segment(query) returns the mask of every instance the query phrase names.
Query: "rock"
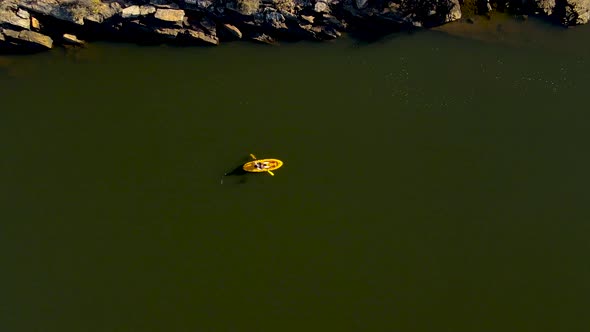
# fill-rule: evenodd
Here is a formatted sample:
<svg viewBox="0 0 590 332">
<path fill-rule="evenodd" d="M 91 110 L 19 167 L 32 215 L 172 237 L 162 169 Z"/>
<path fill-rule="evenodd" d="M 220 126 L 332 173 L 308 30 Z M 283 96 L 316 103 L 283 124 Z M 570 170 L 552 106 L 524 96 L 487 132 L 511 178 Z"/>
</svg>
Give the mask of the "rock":
<svg viewBox="0 0 590 332">
<path fill-rule="evenodd" d="M 32 29 L 39 30 L 41 28 L 40 23 L 35 17 L 31 17 L 31 20 L 30 25 Z"/>
<path fill-rule="evenodd" d="M 30 18 L 29 13 L 21 9 L 19 9 L 16 13 L 9 9 L 4 10 L 0 10 L 0 26 L 3 26 L 11 28 L 22 29 L 26 29 L 26 30 L 30 29 Z"/>
<path fill-rule="evenodd" d="M 211 0 L 196 0 L 196 3 L 199 8 L 201 8 L 205 9 L 210 7 L 213 3 L 213 1 Z"/>
<path fill-rule="evenodd" d="M 275 39 L 270 36 L 263 33 L 258 33 L 251 37 L 252 39 L 253 40 L 264 44 L 271 45 L 276 45 L 277 43 Z"/>
<path fill-rule="evenodd" d="M 366 7 L 367 7 L 368 1 L 369 0 L 355 0 L 355 4 L 357 9 L 362 9 Z"/>
<path fill-rule="evenodd" d="M 81 46 L 85 44 L 85 42 L 77 38 L 78 37 L 72 34 L 63 34 L 62 38 L 63 38 L 64 43 Z"/>
<path fill-rule="evenodd" d="M 339 20 L 334 16 L 327 14 L 323 14 L 322 16 L 324 24 L 325 24 L 340 30 L 346 30 L 346 24 Z"/>
<path fill-rule="evenodd" d="M 556 0 L 535 0 L 537 7 L 542 10 L 545 14 L 549 16 L 553 14 L 554 9 L 556 6 Z"/>
<path fill-rule="evenodd" d="M 236 27 L 233 25 L 226 23 L 227 24 L 223 24 L 223 27 L 235 37 L 239 39 L 241 39 L 242 38 L 242 34 L 240 30 Z"/>
<path fill-rule="evenodd" d="M 314 11 L 319 13 L 326 12 L 326 13 L 330 11 L 329 7 L 327 3 L 323 1 L 320 1 L 316 2 L 313 9 L 314 9 Z"/>
<path fill-rule="evenodd" d="M 184 10 L 170 9 L 164 9 L 158 8 L 155 13 L 155 18 L 161 21 L 173 23 L 181 23 L 183 20 L 185 14 Z"/>
<path fill-rule="evenodd" d="M 90 22 L 97 23 L 101 23 L 111 18 L 116 15 L 120 14 L 122 11 L 122 9 L 118 2 L 114 2 L 109 5 L 105 4 L 100 5 L 97 10 L 93 13 L 85 17 L 84 19 Z"/>
<path fill-rule="evenodd" d="M 565 16 L 562 20 L 565 25 L 573 25 L 586 24 L 590 19 L 590 0 L 566 0 L 565 11 Z"/>
<path fill-rule="evenodd" d="M 335 29 L 331 27 L 325 27 L 320 31 L 322 32 L 322 36 L 326 39 L 335 39 L 340 37 L 341 35 L 341 33 Z"/>
<path fill-rule="evenodd" d="M 313 16 L 301 15 L 301 18 L 305 21 L 311 24 L 315 23 L 314 22 L 314 18 Z"/>
<path fill-rule="evenodd" d="M 186 29 L 185 32 L 186 36 L 187 36 L 191 39 L 199 40 L 208 44 L 214 45 L 218 45 L 219 43 L 219 39 L 215 36 L 204 33 L 206 32 L 190 29 Z"/>
<path fill-rule="evenodd" d="M 152 14 L 156 12 L 156 7 L 149 5 L 143 5 L 139 7 L 140 11 L 140 15 L 142 16 L 146 16 L 150 14 Z"/>
<path fill-rule="evenodd" d="M 452 6 L 449 12 L 446 16 L 446 22 L 444 23 L 460 20 L 462 16 L 461 10 L 460 7 L 459 0 L 449 0 L 452 5 Z M 489 6 L 489 1 L 488 4 Z"/>
<path fill-rule="evenodd" d="M 17 16 L 23 19 L 30 19 L 30 14 L 26 11 L 22 9 L 19 8 L 16 13 Z"/>
<path fill-rule="evenodd" d="M 32 31 L 26 30 L 18 31 L 7 29 L 3 29 L 3 33 L 7 40 L 11 40 L 23 46 L 35 49 L 51 49 L 53 45 L 53 40 L 48 36 Z"/>
<path fill-rule="evenodd" d="M 176 38 L 178 34 L 183 31 L 180 29 L 158 27 L 153 30 L 154 32 L 160 36 L 168 39 L 172 39 Z"/>
<path fill-rule="evenodd" d="M 285 18 L 281 13 L 274 11 L 265 11 L 264 15 L 264 19 L 266 23 L 267 24 L 274 29 L 287 29 L 287 27 L 285 23 Z"/>
<path fill-rule="evenodd" d="M 123 9 L 120 14 L 122 18 L 135 18 L 140 16 L 140 7 L 137 5 L 133 5 Z"/>
<path fill-rule="evenodd" d="M 217 26 L 215 22 L 211 19 L 209 17 L 205 16 L 199 21 L 199 25 L 205 29 L 207 33 L 211 34 L 212 35 L 216 35 Z"/>
</svg>

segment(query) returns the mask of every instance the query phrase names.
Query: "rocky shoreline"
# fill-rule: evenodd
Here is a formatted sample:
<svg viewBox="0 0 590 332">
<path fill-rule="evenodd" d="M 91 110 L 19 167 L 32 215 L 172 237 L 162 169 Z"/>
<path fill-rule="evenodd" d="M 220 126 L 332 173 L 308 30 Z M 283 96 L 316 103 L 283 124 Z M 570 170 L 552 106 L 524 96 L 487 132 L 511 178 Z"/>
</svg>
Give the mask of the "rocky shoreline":
<svg viewBox="0 0 590 332">
<path fill-rule="evenodd" d="M 381 34 L 419 27 L 428 28 L 463 19 L 469 21 L 473 15 L 486 15 L 495 10 L 521 15 L 533 15 L 544 17 L 564 26 L 584 24 L 590 20 L 590 0 L 370 0 L 0 0 L 0 52 L 36 52 L 50 49 L 59 45 L 83 45 L 86 41 L 99 40 L 120 40 L 141 43 L 167 43 L 213 45 L 232 40 L 245 39 L 273 45 L 279 40 L 329 40 L 338 38 L 343 32 L 359 32 L 367 34 Z"/>
</svg>

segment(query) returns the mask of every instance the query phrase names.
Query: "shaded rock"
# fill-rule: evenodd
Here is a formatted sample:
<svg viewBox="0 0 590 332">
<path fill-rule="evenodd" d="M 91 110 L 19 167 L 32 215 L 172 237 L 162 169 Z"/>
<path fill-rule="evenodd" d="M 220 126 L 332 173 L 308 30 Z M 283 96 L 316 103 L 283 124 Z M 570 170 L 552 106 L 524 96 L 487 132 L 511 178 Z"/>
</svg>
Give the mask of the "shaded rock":
<svg viewBox="0 0 590 332">
<path fill-rule="evenodd" d="M 367 7 L 368 1 L 369 0 L 355 0 L 355 4 L 357 9 L 362 9 L 366 7 Z"/>
<path fill-rule="evenodd" d="M 301 19 L 311 24 L 315 23 L 314 22 L 314 16 L 301 15 Z"/>
<path fill-rule="evenodd" d="M 252 40 L 265 44 L 270 45 L 276 45 L 277 43 L 277 41 L 275 39 L 268 35 L 263 33 L 258 33 L 251 37 Z"/>
<path fill-rule="evenodd" d="M 124 30 L 129 31 L 132 33 L 134 33 L 145 34 L 143 33 L 152 34 L 156 32 L 150 27 L 146 24 L 142 22 L 138 19 L 134 20 L 133 20 L 125 22 L 122 26 Z"/>
<path fill-rule="evenodd" d="M 461 15 L 459 0 L 448 0 L 422 1 L 404 0 L 397 6 L 392 8 L 390 16 L 391 19 L 395 20 L 400 18 L 406 24 L 410 24 L 418 27 L 422 26 L 429 27 L 437 26 L 442 24 L 460 19 Z"/>
<path fill-rule="evenodd" d="M 238 28 L 233 25 L 226 23 L 227 24 L 223 24 L 223 26 L 230 34 L 239 39 L 243 38 L 242 37 L 242 33 Z"/>
<path fill-rule="evenodd" d="M 346 24 L 341 21 L 337 18 L 336 17 L 329 14 L 322 14 L 322 19 L 325 24 L 330 26 L 336 29 L 343 30 L 347 29 L 346 28 Z"/>
<path fill-rule="evenodd" d="M 199 8 L 206 9 L 210 7 L 213 3 L 213 1 L 211 0 L 196 0 L 196 4 Z"/>
<path fill-rule="evenodd" d="M 337 30 L 332 27 L 325 27 L 321 29 L 321 34 L 324 39 L 336 39 L 340 37 L 341 35 L 341 33 Z"/>
<path fill-rule="evenodd" d="M 285 23 L 285 17 L 280 13 L 276 11 L 272 10 L 265 10 L 264 15 L 264 17 L 265 23 L 274 29 L 287 29 L 287 27 Z"/>
<path fill-rule="evenodd" d="M 180 32 L 181 34 L 182 30 L 181 29 L 169 28 L 159 27 L 152 30 L 159 36 L 168 39 L 173 39 L 177 37 Z"/>
<path fill-rule="evenodd" d="M 3 33 L 7 40 L 11 40 L 20 45 L 36 49 L 51 49 L 53 45 L 53 40 L 48 36 L 32 31 L 26 30 L 18 31 L 7 29 L 3 29 Z"/>
<path fill-rule="evenodd" d="M 186 29 L 188 30 L 185 30 L 185 35 L 191 39 L 192 39 L 204 42 L 208 44 L 214 45 L 218 45 L 219 43 L 219 39 L 215 36 L 207 34 L 205 32 L 197 30 L 190 29 Z"/>
<path fill-rule="evenodd" d="M 211 19 L 209 17 L 205 16 L 199 21 L 199 25 L 205 29 L 206 31 L 207 32 L 212 35 L 216 35 L 217 26 L 215 22 Z"/>
<path fill-rule="evenodd" d="M 170 9 L 164 9 L 158 8 L 155 13 L 154 17 L 159 20 L 161 21 L 173 23 L 180 23 L 182 22 L 185 15 L 185 14 L 184 10 Z"/>
</svg>

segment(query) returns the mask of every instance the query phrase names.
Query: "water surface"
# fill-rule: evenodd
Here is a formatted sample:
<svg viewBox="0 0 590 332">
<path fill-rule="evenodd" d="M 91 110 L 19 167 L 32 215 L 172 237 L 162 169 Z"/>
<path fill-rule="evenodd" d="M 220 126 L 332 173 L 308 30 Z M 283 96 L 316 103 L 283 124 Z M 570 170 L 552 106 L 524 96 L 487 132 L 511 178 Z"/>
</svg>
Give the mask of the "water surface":
<svg viewBox="0 0 590 332">
<path fill-rule="evenodd" d="M 138 47 L 133 45 L 98 43 L 77 51 L 54 51 L 33 56 L 0 58 L 0 148 L 2 293 L 0 319 L 1 331 L 412 331 L 455 332 L 588 331 L 590 325 L 585 314 L 590 293 L 588 181 L 590 132 L 587 102 L 590 52 L 588 27 L 565 30 L 529 20 L 491 37 L 434 31 L 395 35 L 370 43 L 345 39 L 332 43 L 295 43 L 273 48 L 237 42 L 213 48 Z M 229 176 L 220 184 L 221 175 L 246 161 L 249 153 L 283 159 L 286 165 L 273 176 Z"/>
</svg>

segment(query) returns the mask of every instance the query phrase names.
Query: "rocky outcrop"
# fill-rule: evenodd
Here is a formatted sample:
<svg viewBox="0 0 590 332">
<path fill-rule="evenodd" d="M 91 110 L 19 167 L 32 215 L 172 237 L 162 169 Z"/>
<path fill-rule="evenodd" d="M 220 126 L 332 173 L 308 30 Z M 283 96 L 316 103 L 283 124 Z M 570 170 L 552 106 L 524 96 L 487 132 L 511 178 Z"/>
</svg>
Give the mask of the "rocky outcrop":
<svg viewBox="0 0 590 332">
<path fill-rule="evenodd" d="M 549 17 L 565 25 L 585 24 L 590 20 L 590 0 L 0 0 L 0 50 L 23 47 L 37 49 L 51 48 L 53 43 L 82 45 L 84 40 L 113 38 L 136 41 L 217 45 L 222 42 L 241 38 L 274 45 L 278 40 L 286 39 L 295 40 L 300 39 L 327 40 L 340 37 L 343 32 L 363 31 L 371 34 L 420 27 L 428 28 L 459 20 L 467 15 L 488 13 L 493 10 L 502 10 L 522 14 L 533 14 Z"/>
</svg>

